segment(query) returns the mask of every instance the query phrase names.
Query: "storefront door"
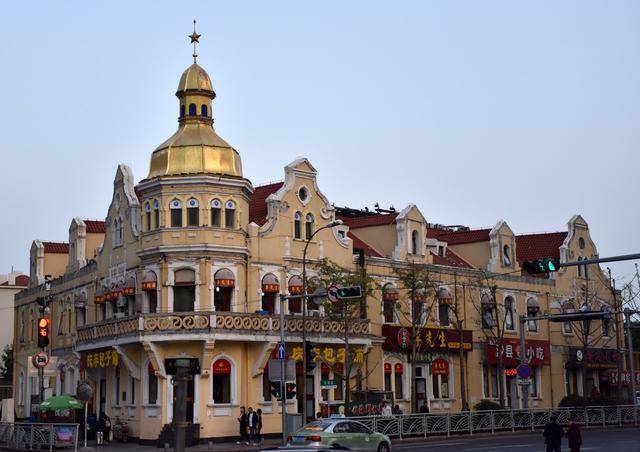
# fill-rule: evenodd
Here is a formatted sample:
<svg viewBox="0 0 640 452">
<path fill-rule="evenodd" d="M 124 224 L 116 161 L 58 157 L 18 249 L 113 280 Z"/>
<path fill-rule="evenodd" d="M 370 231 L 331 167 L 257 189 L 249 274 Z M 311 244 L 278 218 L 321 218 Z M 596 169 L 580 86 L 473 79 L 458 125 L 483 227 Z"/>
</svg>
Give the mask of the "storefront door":
<svg viewBox="0 0 640 452">
<path fill-rule="evenodd" d="M 101 379 L 99 385 L 99 413 L 97 413 L 98 417 L 103 413 L 107 414 L 106 413 L 106 379 Z"/>
</svg>

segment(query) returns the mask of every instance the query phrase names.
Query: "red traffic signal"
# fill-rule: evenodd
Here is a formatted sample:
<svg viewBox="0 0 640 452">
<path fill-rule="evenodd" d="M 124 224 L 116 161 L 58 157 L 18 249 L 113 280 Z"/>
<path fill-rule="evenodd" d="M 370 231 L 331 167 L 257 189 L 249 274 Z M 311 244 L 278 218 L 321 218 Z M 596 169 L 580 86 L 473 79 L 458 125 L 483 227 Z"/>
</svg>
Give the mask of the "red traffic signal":
<svg viewBox="0 0 640 452">
<path fill-rule="evenodd" d="M 50 340 L 49 335 L 50 337 L 50 322 L 49 318 L 42 317 L 38 319 L 38 337 L 37 344 L 39 348 L 44 348 L 49 344 Z"/>
<path fill-rule="evenodd" d="M 296 394 L 296 383 L 291 382 L 287 382 L 286 385 L 286 399 L 291 399 L 295 398 Z"/>
</svg>

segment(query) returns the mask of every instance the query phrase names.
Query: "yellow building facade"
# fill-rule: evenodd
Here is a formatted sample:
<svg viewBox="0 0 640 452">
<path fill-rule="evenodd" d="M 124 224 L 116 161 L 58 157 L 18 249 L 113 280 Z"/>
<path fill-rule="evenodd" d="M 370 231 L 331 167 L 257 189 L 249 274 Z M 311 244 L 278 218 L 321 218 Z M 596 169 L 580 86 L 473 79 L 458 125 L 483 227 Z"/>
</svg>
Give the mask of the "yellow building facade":
<svg viewBox="0 0 640 452">
<path fill-rule="evenodd" d="M 212 102 L 216 95 L 207 72 L 195 63 L 182 74 L 176 95 L 179 100 L 178 131 L 152 153 L 148 177 L 135 184 L 131 169 L 119 164 L 115 175 L 113 197 L 103 222 L 73 219 L 67 244 L 35 241 L 31 251 L 30 287 L 16 295 L 14 340 L 16 412 L 21 419 L 29 416 L 39 383 L 30 358 L 37 351 L 35 329 L 38 297 L 49 297 L 49 315 L 52 321 L 51 362 L 45 373 L 46 394 L 74 393 L 78 381 L 86 381 L 95 389 L 90 411 L 127 419 L 133 437 L 154 442 L 172 419 L 173 389 L 164 359 L 180 357 L 198 358 L 201 371 L 189 384 L 187 417 L 200 438 L 234 437 L 240 405 L 263 410 L 264 434 L 280 432 L 280 407 L 269 392 L 268 362 L 279 340 L 281 305 L 285 311 L 285 340 L 289 357 L 300 363 L 303 327 L 318 358 L 309 381 L 308 413 L 335 412 L 344 400 L 344 363 L 354 363 L 348 382 L 357 392 L 381 391 L 406 413 L 411 411 L 411 392 L 414 384 L 420 406 L 425 401 L 433 412 L 462 410 L 461 377 L 466 381 L 464 397 L 470 406 L 484 399 L 503 400 L 507 406 L 520 407 L 519 389 L 512 371 L 517 362 L 518 317 L 534 306 L 547 313 L 567 312 L 588 304 L 591 309 L 616 308 L 608 281 L 597 266 L 565 268 L 547 278 L 522 275 L 521 262 L 546 256 L 568 261 L 598 256 L 586 222 L 578 215 L 569 220 L 566 231 L 553 234 L 516 235 L 503 220 L 490 229 L 476 230 L 430 224 L 415 204 L 400 210 L 361 210 L 336 207 L 319 189 L 315 167 L 304 157 L 285 166 L 283 182 L 255 187 L 243 176 L 240 154 L 213 129 Z M 539 321 L 526 324 L 527 356 L 533 367 L 531 407 L 554 407 L 566 394 L 612 393 L 609 376 L 620 360 L 614 322 L 597 322 L 586 346 L 573 326 Z M 342 324 L 324 316 L 324 308 L 310 303 L 307 324 L 302 325 L 300 301 L 281 302 L 281 296 L 302 293 L 302 255 L 308 237 L 317 229 L 337 219 L 344 223 L 318 232 L 308 246 L 307 280 L 318 278 L 319 264 L 325 258 L 351 272 L 366 274 L 375 288 L 366 300 L 366 315 L 353 321 L 349 335 L 350 355 L 345 357 Z M 428 273 L 434 296 L 424 294 L 420 314 L 412 315 L 411 293 L 397 274 L 414 266 Z M 411 366 L 411 324 L 418 326 L 419 355 Z M 286 403 L 289 413 L 301 412 L 301 394 Z M 491 303 L 495 326 L 483 317 Z M 296 381 L 299 394 L 303 374 L 298 364 Z M 334 388 L 321 388 L 321 380 L 334 380 Z M 45 275 L 53 275 L 49 292 L 45 290 Z M 372 409 L 360 404 L 355 413 Z"/>
</svg>

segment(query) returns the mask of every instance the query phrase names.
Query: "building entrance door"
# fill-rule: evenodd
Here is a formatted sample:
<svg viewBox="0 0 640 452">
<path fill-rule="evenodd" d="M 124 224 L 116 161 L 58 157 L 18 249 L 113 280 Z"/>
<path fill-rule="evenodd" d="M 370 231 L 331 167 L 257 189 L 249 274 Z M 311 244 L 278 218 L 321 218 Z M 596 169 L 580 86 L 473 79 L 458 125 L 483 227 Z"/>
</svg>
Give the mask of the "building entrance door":
<svg viewBox="0 0 640 452">
<path fill-rule="evenodd" d="M 99 419 L 101 414 L 105 413 L 106 415 L 106 379 L 101 379 L 99 383 L 99 413 L 97 413 Z"/>
</svg>

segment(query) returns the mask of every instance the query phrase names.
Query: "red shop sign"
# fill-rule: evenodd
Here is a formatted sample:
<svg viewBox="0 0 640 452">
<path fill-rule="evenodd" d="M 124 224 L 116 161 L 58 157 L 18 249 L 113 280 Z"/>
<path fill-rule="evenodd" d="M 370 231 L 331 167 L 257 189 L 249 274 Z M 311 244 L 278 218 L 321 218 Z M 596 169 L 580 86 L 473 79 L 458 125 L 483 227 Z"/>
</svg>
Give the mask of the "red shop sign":
<svg viewBox="0 0 640 452">
<path fill-rule="evenodd" d="M 449 363 L 444 359 L 441 358 L 434 360 L 431 365 L 432 369 L 432 374 L 435 375 L 448 375 L 449 371 Z"/>
<path fill-rule="evenodd" d="M 402 374 L 403 372 L 403 365 L 400 363 L 396 363 L 394 367 L 394 370 L 396 374 Z"/>
<path fill-rule="evenodd" d="M 391 374 L 392 372 L 392 367 L 390 363 L 385 363 L 384 366 L 384 373 L 387 374 Z"/>
<path fill-rule="evenodd" d="M 501 346 L 498 346 L 495 339 L 488 341 L 485 347 L 487 362 L 493 365 L 498 363 L 499 350 L 501 350 L 502 358 L 502 365 L 510 367 L 514 367 L 520 364 L 520 344 L 518 339 L 503 338 L 501 342 Z M 542 365 L 546 365 L 550 363 L 550 347 L 548 341 L 536 340 L 525 340 L 525 347 L 526 357 L 525 362 L 533 366 Z"/>
<path fill-rule="evenodd" d="M 215 361 L 212 367 L 212 373 L 215 375 L 229 375 L 231 372 L 231 366 L 229 362 L 225 359 L 217 359 L 219 360 Z"/>
</svg>

